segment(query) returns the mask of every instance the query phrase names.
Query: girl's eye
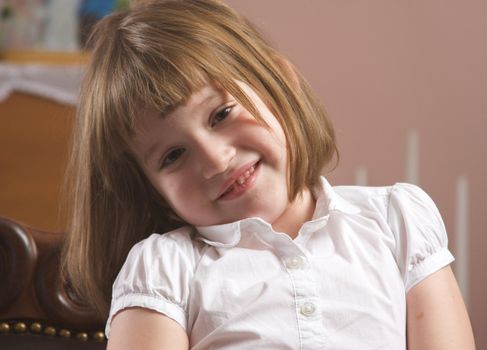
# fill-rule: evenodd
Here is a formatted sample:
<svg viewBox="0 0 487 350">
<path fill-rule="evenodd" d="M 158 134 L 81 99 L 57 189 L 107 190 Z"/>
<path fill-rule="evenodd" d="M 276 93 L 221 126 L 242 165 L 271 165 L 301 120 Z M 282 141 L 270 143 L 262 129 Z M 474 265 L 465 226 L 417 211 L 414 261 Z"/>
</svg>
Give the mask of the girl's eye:
<svg viewBox="0 0 487 350">
<path fill-rule="evenodd" d="M 170 165 L 179 159 L 180 157 L 185 151 L 183 148 L 177 148 L 179 149 L 175 149 L 169 152 L 163 159 L 160 166 L 161 169 L 165 167 Z"/>
<path fill-rule="evenodd" d="M 213 127 L 217 124 L 221 122 L 229 115 L 232 110 L 234 106 L 229 106 L 224 108 L 214 115 L 210 122 L 211 127 Z"/>
</svg>

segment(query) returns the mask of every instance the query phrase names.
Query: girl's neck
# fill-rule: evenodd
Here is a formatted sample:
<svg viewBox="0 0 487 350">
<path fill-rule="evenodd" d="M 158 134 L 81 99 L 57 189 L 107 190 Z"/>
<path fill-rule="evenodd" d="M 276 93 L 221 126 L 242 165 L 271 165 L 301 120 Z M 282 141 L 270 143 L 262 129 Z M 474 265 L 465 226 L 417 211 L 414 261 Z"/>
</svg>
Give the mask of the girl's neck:
<svg viewBox="0 0 487 350">
<path fill-rule="evenodd" d="M 296 199 L 291 203 L 281 217 L 273 223 L 273 229 L 277 232 L 282 232 L 288 234 L 292 240 L 296 237 L 300 229 L 304 223 L 311 220 L 315 210 L 316 202 L 310 190 L 306 188 L 301 193 L 297 195 Z"/>
</svg>

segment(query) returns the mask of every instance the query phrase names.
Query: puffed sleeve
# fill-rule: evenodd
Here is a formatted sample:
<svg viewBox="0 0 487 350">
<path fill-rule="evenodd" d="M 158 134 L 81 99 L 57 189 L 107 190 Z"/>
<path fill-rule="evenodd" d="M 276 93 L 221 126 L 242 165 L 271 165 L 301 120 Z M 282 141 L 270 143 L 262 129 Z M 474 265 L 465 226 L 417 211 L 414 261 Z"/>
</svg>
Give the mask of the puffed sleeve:
<svg viewBox="0 0 487 350">
<path fill-rule="evenodd" d="M 400 183 L 393 186 L 390 193 L 388 212 L 388 223 L 395 237 L 396 243 L 395 255 L 405 286 L 406 293 L 415 285 L 431 274 L 452 262 L 454 258 L 448 249 L 448 240 L 444 224 L 439 212 L 432 199 L 421 189 L 414 185 Z"/>
<path fill-rule="evenodd" d="M 176 321 L 186 330 L 187 324 L 187 309 L 190 283 L 194 272 L 196 257 L 189 230 L 180 229 L 177 233 L 154 234 L 134 246 L 131 250 L 113 285 L 111 306 L 105 332 L 109 336 L 112 318 L 120 311 L 129 307 L 140 307 L 150 309 L 161 313 Z"/>
</svg>

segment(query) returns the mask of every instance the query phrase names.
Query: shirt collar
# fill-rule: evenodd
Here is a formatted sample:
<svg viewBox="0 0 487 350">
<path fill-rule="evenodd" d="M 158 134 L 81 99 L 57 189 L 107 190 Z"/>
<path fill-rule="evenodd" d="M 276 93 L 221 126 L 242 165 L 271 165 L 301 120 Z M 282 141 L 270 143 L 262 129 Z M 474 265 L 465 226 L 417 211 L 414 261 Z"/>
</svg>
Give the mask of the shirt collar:
<svg viewBox="0 0 487 350">
<path fill-rule="evenodd" d="M 320 177 L 320 182 L 313 190 L 313 194 L 316 200 L 316 207 L 313 216 L 312 220 L 314 220 L 325 215 L 332 211 L 337 211 L 349 214 L 356 214 L 360 212 L 360 208 L 347 201 L 346 199 L 340 196 L 326 179 L 324 176 Z"/>
<path fill-rule="evenodd" d="M 243 232 L 252 231 L 273 231 L 271 225 L 262 219 L 257 217 L 252 217 L 225 224 L 206 226 L 197 226 L 196 228 L 200 235 L 199 239 L 210 245 L 217 247 L 228 248 L 236 246 L 240 241 Z M 330 212 L 336 211 L 351 214 L 359 213 L 360 209 L 347 201 L 336 193 L 325 177 L 320 177 L 320 182 L 312 191 L 313 195 L 316 200 L 316 207 L 312 218 L 312 222 L 327 219 Z"/>
</svg>

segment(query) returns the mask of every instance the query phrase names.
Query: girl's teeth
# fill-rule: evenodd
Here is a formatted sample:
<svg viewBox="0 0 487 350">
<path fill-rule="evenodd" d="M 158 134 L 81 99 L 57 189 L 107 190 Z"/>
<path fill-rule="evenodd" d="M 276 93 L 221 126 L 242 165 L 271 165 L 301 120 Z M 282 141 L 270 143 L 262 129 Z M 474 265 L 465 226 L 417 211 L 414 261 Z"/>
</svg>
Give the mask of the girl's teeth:
<svg viewBox="0 0 487 350">
<path fill-rule="evenodd" d="M 250 176 L 252 174 L 253 174 L 255 170 L 255 166 L 253 166 L 248 170 L 236 180 L 236 183 L 241 186 L 242 185 L 243 185 Z M 231 192 L 234 190 L 236 185 L 232 185 L 226 192 L 226 193 L 230 193 Z"/>
<path fill-rule="evenodd" d="M 253 166 L 242 175 L 238 178 L 236 182 L 239 184 L 237 185 L 243 185 L 245 182 L 255 170 L 254 166 Z"/>
</svg>

